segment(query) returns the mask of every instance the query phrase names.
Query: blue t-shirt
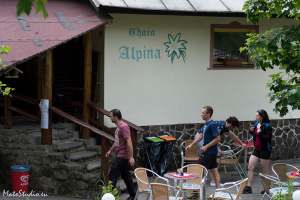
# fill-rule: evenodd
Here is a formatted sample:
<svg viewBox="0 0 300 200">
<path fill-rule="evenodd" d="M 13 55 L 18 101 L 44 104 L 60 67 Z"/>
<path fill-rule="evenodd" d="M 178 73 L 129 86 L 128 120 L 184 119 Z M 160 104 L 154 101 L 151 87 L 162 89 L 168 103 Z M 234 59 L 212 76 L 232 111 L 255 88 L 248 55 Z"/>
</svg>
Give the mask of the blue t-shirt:
<svg viewBox="0 0 300 200">
<path fill-rule="evenodd" d="M 207 122 L 199 129 L 198 130 L 199 133 L 203 133 L 204 137 L 203 140 L 203 145 L 206 145 L 216 138 L 218 136 L 219 136 L 222 131 L 225 127 L 225 122 L 222 123 L 222 121 L 215 121 L 211 120 Z M 206 155 L 213 156 L 217 156 L 218 152 L 218 148 L 216 147 L 219 145 L 215 145 L 215 146 L 209 148 L 204 154 Z"/>
</svg>

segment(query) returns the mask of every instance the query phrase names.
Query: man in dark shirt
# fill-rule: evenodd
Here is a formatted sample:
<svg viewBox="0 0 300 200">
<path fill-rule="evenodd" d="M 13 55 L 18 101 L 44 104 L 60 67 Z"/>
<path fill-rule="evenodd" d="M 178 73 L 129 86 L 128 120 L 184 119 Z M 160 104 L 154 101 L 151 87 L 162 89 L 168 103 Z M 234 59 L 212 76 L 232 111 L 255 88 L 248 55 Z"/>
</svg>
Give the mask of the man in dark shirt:
<svg viewBox="0 0 300 200">
<path fill-rule="evenodd" d="M 205 106 L 202 111 L 201 117 L 206 123 L 202 127 L 198 129 L 194 141 L 185 148 L 189 149 L 193 145 L 197 143 L 199 147 L 202 154 L 200 158 L 201 163 L 212 172 L 210 174 L 216 185 L 219 188 L 220 180 L 217 168 L 218 164 L 217 163 L 218 147 L 217 147 L 220 139 L 220 135 L 227 134 L 231 137 L 238 143 L 242 145 L 243 144 L 239 138 L 232 131 L 239 126 L 239 120 L 235 117 L 230 117 L 225 120 L 227 121 L 214 121 L 210 119 L 213 113 L 213 109 L 209 106 Z"/>
<path fill-rule="evenodd" d="M 218 145 L 220 141 L 220 133 L 216 124 L 211 118 L 213 113 L 213 108 L 210 106 L 204 106 L 202 110 L 201 116 L 205 123 L 202 129 L 202 133 L 196 133 L 198 134 L 194 141 L 190 145 L 186 147 L 187 149 L 199 141 L 203 138 L 203 145 L 200 150 L 202 154 L 200 159 L 200 163 L 208 169 L 211 177 L 214 181 L 218 189 L 220 186 L 220 176 L 218 170 L 217 156 L 218 154 Z"/>
</svg>

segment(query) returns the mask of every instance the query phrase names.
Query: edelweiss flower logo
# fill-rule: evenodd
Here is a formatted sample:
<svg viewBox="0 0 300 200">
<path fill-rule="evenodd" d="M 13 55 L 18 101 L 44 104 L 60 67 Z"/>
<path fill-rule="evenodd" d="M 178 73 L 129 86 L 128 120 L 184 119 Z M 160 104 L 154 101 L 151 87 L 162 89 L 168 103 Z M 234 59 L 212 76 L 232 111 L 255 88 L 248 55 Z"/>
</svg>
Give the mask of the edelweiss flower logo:
<svg viewBox="0 0 300 200">
<path fill-rule="evenodd" d="M 185 40 L 181 39 L 181 33 L 178 33 L 174 35 L 170 33 L 168 35 L 168 41 L 166 42 L 164 42 L 165 47 L 166 47 L 165 51 L 167 54 L 170 59 L 171 57 L 171 62 L 173 63 L 175 58 L 180 59 L 182 58 L 185 63 L 186 53 L 186 49 L 187 51 L 186 44 L 189 43 Z"/>
</svg>

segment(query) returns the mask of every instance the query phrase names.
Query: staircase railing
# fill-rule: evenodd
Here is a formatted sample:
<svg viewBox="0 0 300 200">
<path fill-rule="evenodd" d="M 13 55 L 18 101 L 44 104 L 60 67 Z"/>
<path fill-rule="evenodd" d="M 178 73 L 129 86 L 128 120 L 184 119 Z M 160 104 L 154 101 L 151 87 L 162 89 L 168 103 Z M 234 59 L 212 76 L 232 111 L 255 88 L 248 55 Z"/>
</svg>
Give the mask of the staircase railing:
<svg viewBox="0 0 300 200">
<path fill-rule="evenodd" d="M 50 110 L 54 113 L 64 118 L 101 136 L 101 153 L 102 177 L 106 179 L 108 172 L 108 160 L 105 155 L 109 149 L 111 145 L 115 140 L 113 134 L 115 129 L 107 127 L 102 123 L 97 123 L 97 120 L 92 120 L 88 123 L 84 121 L 65 112 L 54 106 L 50 106 Z M 5 128 L 11 128 L 12 124 L 12 112 L 14 112 L 24 116 L 32 120 L 39 122 L 40 120 L 40 113 L 38 112 L 34 114 L 28 112 L 22 109 L 16 107 L 12 105 L 12 100 L 16 100 L 33 106 L 37 106 L 38 109 L 39 102 L 38 100 L 28 97 L 15 94 L 14 95 L 6 96 L 4 98 L 4 110 Z M 134 150 L 134 154 L 136 157 L 137 149 L 137 136 L 138 132 L 143 132 L 144 129 L 127 120 L 123 119 L 129 126 L 131 131 L 132 141 Z M 95 104 L 91 102 L 87 103 L 91 109 L 96 113 L 101 115 L 109 117 L 110 112 L 104 109 L 99 107 Z"/>
<path fill-rule="evenodd" d="M 84 127 L 97 134 L 104 137 L 109 140 L 113 142 L 115 141 L 115 138 L 111 135 L 83 121 L 61 110 L 53 106 L 49 108 L 58 115 L 68 120 L 69 120 L 78 125 Z"/>
</svg>

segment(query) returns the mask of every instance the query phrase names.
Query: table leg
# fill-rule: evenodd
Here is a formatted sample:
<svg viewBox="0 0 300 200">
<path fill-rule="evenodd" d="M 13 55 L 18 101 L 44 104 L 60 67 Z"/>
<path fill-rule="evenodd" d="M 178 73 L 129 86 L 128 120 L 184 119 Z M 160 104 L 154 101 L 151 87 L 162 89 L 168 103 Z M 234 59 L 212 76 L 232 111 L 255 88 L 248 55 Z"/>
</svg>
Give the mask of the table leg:
<svg viewBox="0 0 300 200">
<path fill-rule="evenodd" d="M 205 200 L 206 198 L 205 188 L 205 184 L 201 184 L 200 186 L 200 190 L 199 199 L 201 200 Z"/>
<path fill-rule="evenodd" d="M 247 162 L 248 152 L 248 148 L 245 148 L 244 154 L 245 152 L 244 159 L 244 165 L 245 171 L 249 171 L 247 169 L 247 164 L 248 166 Z"/>
</svg>

